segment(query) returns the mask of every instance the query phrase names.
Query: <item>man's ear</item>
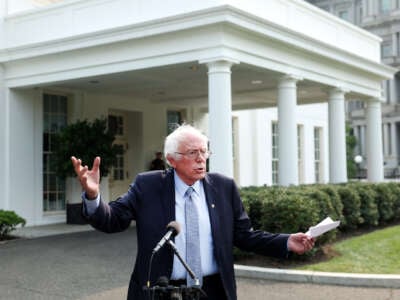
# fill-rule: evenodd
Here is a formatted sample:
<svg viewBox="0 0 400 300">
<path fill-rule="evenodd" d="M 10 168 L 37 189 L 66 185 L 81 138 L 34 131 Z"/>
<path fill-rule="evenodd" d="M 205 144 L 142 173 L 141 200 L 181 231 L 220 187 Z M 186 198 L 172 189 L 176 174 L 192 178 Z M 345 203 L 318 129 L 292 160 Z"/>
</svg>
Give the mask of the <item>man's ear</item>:
<svg viewBox="0 0 400 300">
<path fill-rule="evenodd" d="M 176 160 L 175 159 L 172 155 L 168 154 L 167 153 L 166 160 L 167 158 L 167 163 L 173 168 L 175 168 L 176 164 Z"/>
</svg>

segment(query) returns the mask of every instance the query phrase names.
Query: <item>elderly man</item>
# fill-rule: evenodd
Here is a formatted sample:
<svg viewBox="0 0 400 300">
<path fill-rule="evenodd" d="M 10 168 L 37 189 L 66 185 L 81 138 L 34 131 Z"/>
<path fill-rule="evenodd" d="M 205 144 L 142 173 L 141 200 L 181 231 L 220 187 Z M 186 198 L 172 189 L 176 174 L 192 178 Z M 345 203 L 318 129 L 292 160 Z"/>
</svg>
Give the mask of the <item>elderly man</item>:
<svg viewBox="0 0 400 300">
<path fill-rule="evenodd" d="M 136 220 L 138 251 L 134 270 L 129 284 L 128 299 L 148 299 L 143 289 L 146 284 L 152 250 L 166 232 L 166 225 L 175 220 L 181 225 L 181 231 L 174 239 L 174 244 L 200 281 L 200 285 L 207 295 L 207 299 L 237 299 L 233 265 L 233 246 L 260 254 L 285 258 L 290 251 L 300 254 L 313 248 L 314 240 L 304 233 L 288 234 L 275 234 L 253 230 L 240 198 L 238 190 L 233 180 L 220 174 L 206 172 L 206 162 L 210 155 L 207 137 L 197 129 L 189 125 L 181 125 L 165 139 L 164 152 L 167 161 L 171 168 L 164 171 L 152 171 L 139 174 L 126 193 L 118 199 L 107 204 L 101 201 L 99 184 L 100 174 L 99 170 L 100 158 L 96 156 L 91 170 L 75 157 L 71 158 L 76 173 L 83 189 L 84 213 L 93 227 L 104 232 L 118 232 L 126 229 L 132 220 Z M 149 282 L 154 282 L 161 276 L 169 277 L 171 284 L 182 284 L 190 286 L 194 284 L 181 263 L 170 247 L 163 247 L 155 254 Z"/>
</svg>

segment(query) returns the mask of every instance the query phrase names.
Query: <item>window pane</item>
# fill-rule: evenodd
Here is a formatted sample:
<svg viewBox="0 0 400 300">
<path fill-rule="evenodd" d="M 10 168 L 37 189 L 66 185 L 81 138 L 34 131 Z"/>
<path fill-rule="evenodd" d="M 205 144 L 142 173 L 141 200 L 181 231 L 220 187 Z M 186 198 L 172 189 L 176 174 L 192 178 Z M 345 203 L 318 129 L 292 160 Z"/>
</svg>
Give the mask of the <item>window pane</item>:
<svg viewBox="0 0 400 300">
<path fill-rule="evenodd" d="M 52 152 L 54 148 L 54 134 L 67 125 L 67 97 L 61 95 L 43 94 L 43 146 L 42 144 L 43 151 L 43 210 L 48 211 L 65 210 L 65 182 L 57 177 L 51 162 L 52 158 Z"/>
</svg>

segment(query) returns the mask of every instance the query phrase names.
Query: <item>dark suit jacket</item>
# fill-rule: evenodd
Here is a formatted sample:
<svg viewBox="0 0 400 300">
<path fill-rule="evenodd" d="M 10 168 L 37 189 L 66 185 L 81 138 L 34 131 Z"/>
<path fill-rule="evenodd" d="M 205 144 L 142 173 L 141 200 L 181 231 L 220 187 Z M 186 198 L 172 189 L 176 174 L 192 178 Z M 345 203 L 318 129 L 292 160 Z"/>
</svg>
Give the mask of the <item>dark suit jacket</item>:
<svg viewBox="0 0 400 300">
<path fill-rule="evenodd" d="M 148 299 L 142 288 L 146 283 L 148 274 L 149 262 L 152 250 L 166 232 L 166 225 L 170 222 L 175 220 L 175 198 L 174 171 L 170 169 L 165 171 L 146 172 L 138 175 L 128 192 L 116 200 L 107 204 L 102 202 L 94 214 L 89 217 L 89 221 L 95 228 L 108 233 L 123 231 L 129 226 L 132 220 L 136 220 L 138 250 L 134 270 L 131 277 L 128 294 L 128 299 Z M 233 265 L 233 245 L 245 250 L 252 251 L 260 254 L 278 257 L 287 257 L 287 244 L 288 234 L 273 234 L 253 230 L 249 219 L 243 207 L 238 190 L 233 180 L 222 175 L 209 172 L 203 180 L 204 187 L 209 214 L 214 244 L 215 257 L 227 296 L 229 300 L 237 299 Z M 173 253 L 169 246 L 164 246 L 155 256 L 152 263 L 151 276 L 152 286 L 161 275 L 170 278 L 173 262 Z"/>
</svg>

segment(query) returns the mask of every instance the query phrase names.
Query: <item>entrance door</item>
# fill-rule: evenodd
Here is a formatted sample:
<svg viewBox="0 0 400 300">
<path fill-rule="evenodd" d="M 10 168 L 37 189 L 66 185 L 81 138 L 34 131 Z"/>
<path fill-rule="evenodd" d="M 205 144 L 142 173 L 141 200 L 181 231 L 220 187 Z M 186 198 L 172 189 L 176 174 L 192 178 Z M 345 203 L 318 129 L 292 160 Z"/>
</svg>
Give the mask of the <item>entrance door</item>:
<svg viewBox="0 0 400 300">
<path fill-rule="evenodd" d="M 117 156 L 116 163 L 112 169 L 109 176 L 109 192 L 110 200 L 114 200 L 119 196 L 127 192 L 130 185 L 137 174 L 145 170 L 143 161 L 142 112 L 135 112 L 119 110 L 110 110 L 108 120 L 109 128 L 115 132 L 116 138 L 114 142 L 116 145 L 124 150 L 124 154 Z"/>
</svg>

